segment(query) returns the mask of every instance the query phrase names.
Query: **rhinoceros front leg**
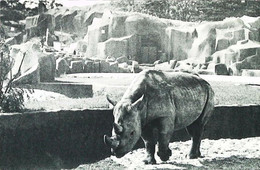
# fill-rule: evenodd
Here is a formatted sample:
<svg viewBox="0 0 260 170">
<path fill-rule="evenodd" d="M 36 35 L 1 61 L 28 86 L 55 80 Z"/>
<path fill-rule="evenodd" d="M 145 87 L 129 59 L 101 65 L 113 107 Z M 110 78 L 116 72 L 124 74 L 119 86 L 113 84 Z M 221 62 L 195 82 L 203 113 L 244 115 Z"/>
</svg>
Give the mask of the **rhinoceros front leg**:
<svg viewBox="0 0 260 170">
<path fill-rule="evenodd" d="M 157 154 L 160 158 L 163 161 L 167 161 L 172 154 L 171 150 L 169 148 L 169 143 L 174 129 L 174 125 L 172 120 L 168 118 L 160 118 L 159 123 L 158 131 L 159 129 L 158 138 L 158 150 Z"/>
<path fill-rule="evenodd" d="M 156 164 L 156 161 L 154 157 L 155 151 L 155 146 L 157 141 L 155 137 L 154 138 L 153 127 L 151 125 L 147 125 L 143 130 L 142 133 L 142 138 L 145 144 L 145 149 L 146 147 L 147 156 L 145 160 L 144 158 L 144 163 L 147 164 Z"/>
</svg>

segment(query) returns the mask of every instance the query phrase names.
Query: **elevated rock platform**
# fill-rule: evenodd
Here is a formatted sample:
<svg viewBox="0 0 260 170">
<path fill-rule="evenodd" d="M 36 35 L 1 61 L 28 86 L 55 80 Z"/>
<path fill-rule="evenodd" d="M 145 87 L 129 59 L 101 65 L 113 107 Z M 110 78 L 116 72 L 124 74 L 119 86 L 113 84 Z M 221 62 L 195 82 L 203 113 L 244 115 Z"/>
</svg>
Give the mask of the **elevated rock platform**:
<svg viewBox="0 0 260 170">
<path fill-rule="evenodd" d="M 62 94 L 70 98 L 88 98 L 93 97 L 93 92 L 92 85 L 90 84 L 75 83 L 71 82 L 66 82 L 56 81 L 54 82 L 44 82 L 36 84 L 31 85 L 29 86 L 25 85 L 21 85 L 18 87 L 28 88 L 37 89 L 54 92 Z"/>
</svg>

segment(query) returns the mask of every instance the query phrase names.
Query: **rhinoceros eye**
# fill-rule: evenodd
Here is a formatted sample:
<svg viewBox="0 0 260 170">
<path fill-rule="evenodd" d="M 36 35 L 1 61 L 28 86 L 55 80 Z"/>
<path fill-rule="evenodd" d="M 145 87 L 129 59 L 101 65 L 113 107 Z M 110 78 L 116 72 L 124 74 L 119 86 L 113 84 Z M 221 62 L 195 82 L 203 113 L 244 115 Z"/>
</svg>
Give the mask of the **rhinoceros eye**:
<svg viewBox="0 0 260 170">
<path fill-rule="evenodd" d="M 134 131 L 133 130 L 130 134 L 130 136 L 133 136 L 134 135 Z"/>
</svg>

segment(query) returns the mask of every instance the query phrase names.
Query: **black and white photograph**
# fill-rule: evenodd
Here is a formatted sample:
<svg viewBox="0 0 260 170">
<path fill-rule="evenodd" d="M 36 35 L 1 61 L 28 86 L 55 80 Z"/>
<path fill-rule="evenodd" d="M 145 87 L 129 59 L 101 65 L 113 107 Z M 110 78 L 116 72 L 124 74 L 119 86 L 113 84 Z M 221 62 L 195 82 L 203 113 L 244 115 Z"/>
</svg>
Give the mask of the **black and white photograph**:
<svg viewBox="0 0 260 170">
<path fill-rule="evenodd" d="M 0 170 L 139 170 L 173 170 L 177 169 L 198 170 L 250 170 L 260 169 L 260 0 L 0 0 Z"/>
</svg>

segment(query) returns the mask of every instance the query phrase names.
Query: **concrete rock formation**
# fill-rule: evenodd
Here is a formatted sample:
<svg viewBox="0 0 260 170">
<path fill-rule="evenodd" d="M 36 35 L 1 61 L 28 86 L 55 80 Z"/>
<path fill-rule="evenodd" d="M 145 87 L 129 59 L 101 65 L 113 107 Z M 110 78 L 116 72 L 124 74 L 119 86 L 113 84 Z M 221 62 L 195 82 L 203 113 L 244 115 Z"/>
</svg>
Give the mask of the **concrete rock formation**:
<svg viewBox="0 0 260 170">
<path fill-rule="evenodd" d="M 33 84 L 41 82 L 47 82 L 54 81 L 55 75 L 56 64 L 54 55 L 52 54 L 43 53 L 41 49 L 41 44 L 39 39 L 32 39 L 32 40 L 26 43 L 19 45 L 13 45 L 10 54 L 14 60 L 14 65 L 12 69 L 13 78 L 17 73 L 19 75 L 17 79 L 15 79 L 15 83 L 18 84 L 22 83 L 23 84 Z M 19 68 L 21 64 L 21 68 L 19 73 Z"/>
<path fill-rule="evenodd" d="M 79 73 L 84 72 L 88 73 L 111 72 L 115 73 L 126 72 L 137 72 L 143 69 L 158 69 L 172 71 L 178 71 L 182 70 L 195 72 L 203 74 L 242 75 L 243 70 L 256 70 L 260 69 L 260 17 L 252 17 L 244 16 L 240 18 L 228 18 L 222 21 L 211 22 L 205 21 L 200 23 L 163 19 L 140 13 L 126 12 L 118 12 L 107 10 L 101 5 L 100 7 L 72 8 L 71 9 L 59 8 L 50 10 L 46 13 L 26 19 L 27 38 L 30 37 L 46 35 L 43 30 L 49 29 L 51 41 L 58 41 L 60 43 L 59 50 L 67 54 L 67 58 L 57 60 L 57 75 L 68 73 Z M 47 63 L 52 63 L 52 57 L 43 57 Z M 53 64 L 47 64 L 46 67 L 50 71 Z M 46 73 L 47 78 L 53 76 Z M 41 62 L 32 60 L 35 64 Z M 16 40 L 9 40 L 11 44 Z M 40 21 L 44 21 L 44 27 Z M 45 81 L 49 81 L 52 79 L 46 79 Z M 53 45 L 51 42 L 47 45 Z"/>
</svg>

